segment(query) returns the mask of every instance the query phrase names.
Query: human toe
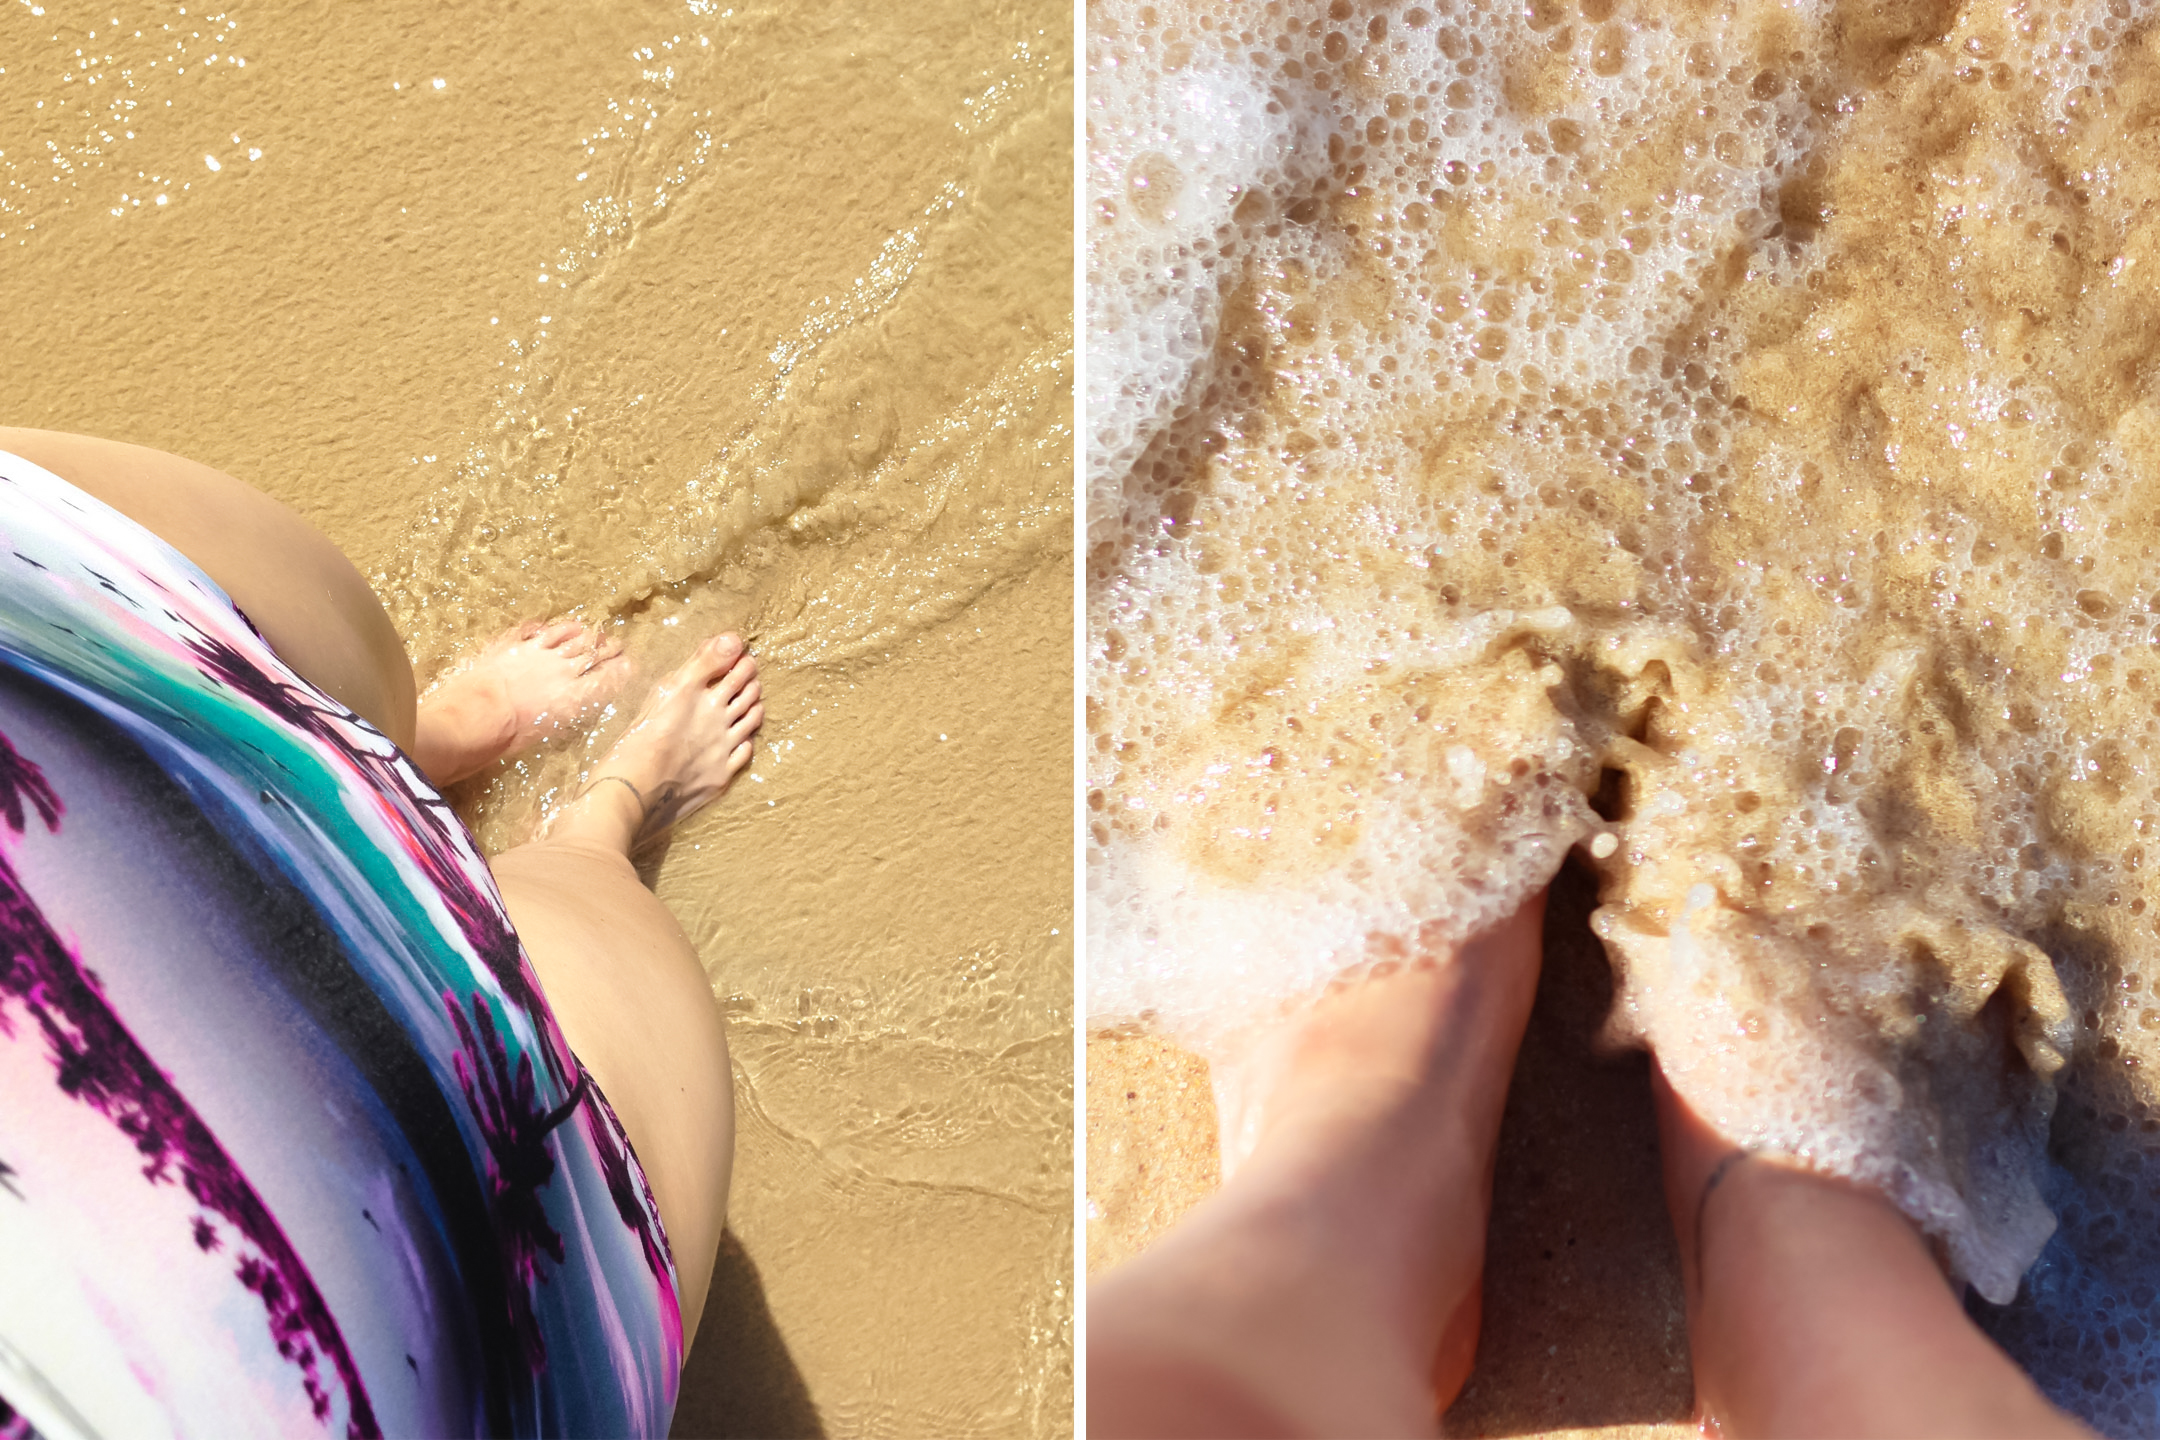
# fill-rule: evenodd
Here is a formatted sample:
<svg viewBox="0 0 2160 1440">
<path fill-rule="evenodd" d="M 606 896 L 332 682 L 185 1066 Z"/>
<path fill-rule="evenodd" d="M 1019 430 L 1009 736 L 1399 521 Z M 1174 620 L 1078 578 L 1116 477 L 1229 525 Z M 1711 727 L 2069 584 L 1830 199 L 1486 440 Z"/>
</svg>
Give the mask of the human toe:
<svg viewBox="0 0 2160 1440">
<path fill-rule="evenodd" d="M 712 697 L 724 704 L 753 683 L 756 675 L 756 663 L 745 653 L 737 659 L 734 664 L 707 682 Z"/>
<path fill-rule="evenodd" d="M 597 652 L 587 658 L 580 674 L 592 686 L 610 693 L 618 689 L 627 681 L 632 667 L 629 658 L 618 650 L 604 655 Z"/>
<path fill-rule="evenodd" d="M 718 688 L 713 693 L 714 701 L 721 705 L 728 720 L 733 723 L 760 701 L 762 692 L 761 682 L 753 676 L 744 686 L 730 693 Z"/>
<path fill-rule="evenodd" d="M 741 659 L 743 648 L 740 639 L 730 634 L 708 638 L 691 655 L 679 672 L 685 680 L 708 686 L 727 673 Z"/>
<path fill-rule="evenodd" d="M 492 658 L 500 656 L 534 640 L 545 627 L 543 622 L 536 620 L 526 620 L 512 626 L 492 638 L 485 646 L 479 657 L 469 657 L 465 663 L 469 665 L 474 658 Z"/>
<path fill-rule="evenodd" d="M 727 648 L 723 642 L 733 637 L 713 637 L 701 643 L 669 676 L 661 688 L 671 694 L 710 686 L 728 670 L 739 657 L 739 651 Z"/>
<path fill-rule="evenodd" d="M 621 653 L 620 643 L 613 637 L 586 625 L 553 652 L 566 662 L 578 665 L 580 673 L 586 673 L 606 663 Z"/>
</svg>

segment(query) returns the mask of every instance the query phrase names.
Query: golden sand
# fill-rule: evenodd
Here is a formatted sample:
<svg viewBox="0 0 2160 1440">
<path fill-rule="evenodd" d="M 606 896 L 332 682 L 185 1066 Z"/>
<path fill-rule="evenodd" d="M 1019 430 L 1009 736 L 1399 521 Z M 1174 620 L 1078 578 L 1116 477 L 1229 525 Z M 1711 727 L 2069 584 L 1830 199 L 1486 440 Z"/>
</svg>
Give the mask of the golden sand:
<svg viewBox="0 0 2160 1440">
<path fill-rule="evenodd" d="M 521 617 L 568 612 L 616 628 L 649 675 L 721 625 L 749 634 L 762 662 L 768 717 L 750 775 L 674 840 L 656 883 L 700 949 L 729 1018 L 740 1110 L 730 1241 L 685 1385 L 682 1433 L 1055 1435 L 1071 1429 L 1070 599 L 1071 467 L 1070 11 L 1055 5 L 441 5 L 127 4 L 0 10 L 0 293 L 8 298 L 0 413 L 10 423 L 104 434 L 198 457 L 285 499 L 332 536 L 377 583 L 422 672 Z M 563 743 L 456 796 L 491 848 L 526 835 L 593 751 Z"/>
</svg>

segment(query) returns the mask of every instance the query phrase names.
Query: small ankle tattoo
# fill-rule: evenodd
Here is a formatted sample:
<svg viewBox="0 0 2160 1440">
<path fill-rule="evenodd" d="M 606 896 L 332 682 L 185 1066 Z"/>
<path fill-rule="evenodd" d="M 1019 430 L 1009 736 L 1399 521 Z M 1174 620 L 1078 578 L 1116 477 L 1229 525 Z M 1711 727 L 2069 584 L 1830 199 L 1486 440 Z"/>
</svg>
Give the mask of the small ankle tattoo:
<svg viewBox="0 0 2160 1440">
<path fill-rule="evenodd" d="M 581 795 L 590 795 L 600 784 L 612 781 L 624 785 L 636 798 L 640 808 L 640 824 L 642 825 L 649 812 L 649 807 L 642 792 L 631 782 L 623 777 L 613 774 L 601 776 L 589 783 Z"/>
<path fill-rule="evenodd" d="M 588 795 L 601 784 L 611 781 L 622 784 L 636 798 L 640 808 L 640 819 L 632 834 L 631 847 L 634 851 L 647 844 L 668 830 L 672 824 L 684 786 L 678 781 L 667 781 L 657 787 L 650 799 L 632 782 L 621 776 L 609 774 L 597 778 L 588 784 L 580 796 Z"/>
<path fill-rule="evenodd" d="M 642 847 L 669 829 L 673 822 L 678 800 L 684 787 L 678 782 L 670 781 L 662 784 L 655 792 L 653 801 L 649 804 L 633 839 L 633 848 Z"/>
</svg>

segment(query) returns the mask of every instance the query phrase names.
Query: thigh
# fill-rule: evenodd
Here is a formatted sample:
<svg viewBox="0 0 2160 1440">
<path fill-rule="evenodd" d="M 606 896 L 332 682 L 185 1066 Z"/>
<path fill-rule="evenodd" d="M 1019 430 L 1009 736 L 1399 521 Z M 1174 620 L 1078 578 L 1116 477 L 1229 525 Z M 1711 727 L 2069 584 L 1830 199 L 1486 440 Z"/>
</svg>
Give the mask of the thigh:
<svg viewBox="0 0 2160 1440">
<path fill-rule="evenodd" d="M 177 549 L 221 586 L 289 666 L 409 750 L 414 738 L 416 684 L 403 644 L 375 594 L 355 567 L 329 540 L 286 506 L 209 466 L 143 447 L 57 432 L 0 427 L 0 448 L 48 470 L 129 517 Z"/>
<path fill-rule="evenodd" d="M 724 1223 L 733 1147 L 732 1082 L 721 1014 L 697 954 L 671 914 L 640 881 L 628 860 L 601 847 L 562 841 L 538 841 L 507 852 L 490 861 L 509 913 L 565 1036 L 621 1120 L 653 1192 L 677 1267 L 686 1344 L 695 1331 Z"/>
</svg>

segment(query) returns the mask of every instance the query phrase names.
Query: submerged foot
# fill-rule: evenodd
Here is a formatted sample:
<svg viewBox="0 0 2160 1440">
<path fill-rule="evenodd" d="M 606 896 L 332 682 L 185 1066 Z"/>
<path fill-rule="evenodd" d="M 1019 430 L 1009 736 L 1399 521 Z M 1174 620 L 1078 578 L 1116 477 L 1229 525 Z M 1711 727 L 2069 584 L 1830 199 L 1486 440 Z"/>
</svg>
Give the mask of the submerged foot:
<svg viewBox="0 0 2160 1440">
<path fill-rule="evenodd" d="M 1090 1422 L 1096 1420 L 1096 1351 L 1139 1376 L 1185 1367 L 1295 1432 L 1364 1434 L 1423 1433 L 1468 1378 L 1479 1326 L 1484 1233 L 1501 1111 L 1539 973 L 1542 896 L 1508 921 L 1462 946 L 1427 946 L 1377 967 L 1371 978 L 1338 987 L 1277 1030 L 1219 1079 L 1227 1126 L 1242 1130 L 1247 1153 L 1221 1190 L 1154 1248 L 1095 1284 L 1090 1293 Z M 1116 1397 L 1107 1386 L 1101 1399 L 1118 1418 L 1100 1433 L 1154 1433 L 1145 1395 Z"/>
<path fill-rule="evenodd" d="M 723 793 L 752 757 L 752 738 L 763 718 L 757 666 L 740 637 L 726 633 L 704 641 L 684 663 L 657 685 L 636 720 L 597 766 L 591 781 L 558 819 L 554 834 L 583 836 L 630 855 Z"/>
<path fill-rule="evenodd" d="M 1695 1112 L 1654 1068 L 1667 1197 L 1680 1247 L 1698 1417 L 1706 1434 L 2010 1437 L 2087 1436 L 2093 1432 L 2054 1407 L 1966 1312 L 1963 1284 L 1952 1281 L 1930 1239 L 1879 1191 L 1806 1168 L 1800 1161 L 1738 1147 Z"/>
<path fill-rule="evenodd" d="M 612 698 L 627 680 L 629 665 L 618 641 L 583 623 L 527 621 L 495 638 L 481 653 L 442 677 L 420 701 L 414 759 L 439 787 L 470 776 L 501 758 L 523 751 Z"/>
<path fill-rule="evenodd" d="M 1249 1061 L 1242 1079 L 1258 1102 L 1251 1126 L 1252 1168 L 1290 1179 L 1323 1171 L 1345 1214 L 1373 1240 L 1362 1251 L 1374 1264 L 1371 1293 L 1392 1311 L 1399 1336 L 1415 1337 L 1413 1353 L 1429 1354 L 1432 1400 L 1438 1409 L 1450 1404 L 1469 1378 L 1481 1326 L 1484 1231 L 1502 1111 L 1541 968 L 1542 892 L 1510 919 L 1461 945 L 1412 945 L 1404 955 L 1380 961 L 1366 979 L 1332 987 L 1304 1018 L 1285 1026 L 1276 1043 Z"/>
</svg>

